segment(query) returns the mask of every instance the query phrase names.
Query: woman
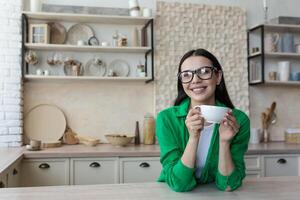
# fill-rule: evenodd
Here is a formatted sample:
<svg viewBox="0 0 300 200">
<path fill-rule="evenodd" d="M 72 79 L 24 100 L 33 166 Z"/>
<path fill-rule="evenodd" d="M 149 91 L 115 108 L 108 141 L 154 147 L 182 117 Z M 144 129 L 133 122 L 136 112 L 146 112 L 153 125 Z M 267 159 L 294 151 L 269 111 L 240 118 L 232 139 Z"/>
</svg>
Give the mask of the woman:
<svg viewBox="0 0 300 200">
<path fill-rule="evenodd" d="M 239 110 L 235 109 L 230 99 L 226 88 L 221 66 L 215 56 L 203 49 L 198 49 L 187 52 L 182 58 L 179 65 L 178 76 L 178 95 L 175 101 L 175 105 L 160 112 L 157 117 L 156 133 L 160 146 L 161 151 L 160 160 L 163 166 L 163 169 L 158 181 L 165 182 L 175 191 L 189 191 L 196 187 L 197 184 L 214 182 L 219 189 L 225 191 L 232 191 L 238 188 L 242 183 L 245 173 L 244 155 L 247 150 L 250 133 L 250 121 L 246 114 Z M 193 108 L 197 105 L 213 105 L 226 107 L 230 108 L 226 115 L 220 124 L 208 124 L 203 117 L 199 108 Z"/>
</svg>

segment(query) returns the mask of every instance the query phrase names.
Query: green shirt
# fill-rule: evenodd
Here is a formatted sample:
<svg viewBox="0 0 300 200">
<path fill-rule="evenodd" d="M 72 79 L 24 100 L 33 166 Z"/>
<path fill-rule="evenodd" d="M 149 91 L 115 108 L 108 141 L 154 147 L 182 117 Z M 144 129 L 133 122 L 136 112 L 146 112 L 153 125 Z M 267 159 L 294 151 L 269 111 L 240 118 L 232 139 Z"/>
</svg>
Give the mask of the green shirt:
<svg viewBox="0 0 300 200">
<path fill-rule="evenodd" d="M 163 168 L 158 181 L 167 183 L 171 189 L 178 192 L 189 191 L 196 187 L 198 182 L 199 184 L 214 182 L 219 189 L 224 191 L 229 186 L 233 190 L 237 189 L 242 183 L 242 181 L 245 176 L 245 170 L 244 155 L 248 148 L 248 143 L 250 135 L 250 122 L 248 116 L 238 109 L 233 109 L 233 113 L 240 127 L 239 131 L 232 140 L 230 148 L 231 154 L 235 167 L 233 172 L 228 176 L 224 176 L 218 171 L 219 149 L 219 124 L 214 125 L 214 129 L 213 134 L 204 168 L 199 179 L 196 178 L 195 173 L 196 168 L 189 168 L 182 163 L 181 158 L 183 154 L 189 138 L 189 133 L 185 123 L 190 103 L 190 98 L 186 98 L 180 105 L 168 108 L 160 112 L 157 117 L 156 128 L 156 132 L 159 144 L 160 144 L 160 161 L 163 167 Z M 216 106 L 224 106 L 223 104 L 217 101 Z"/>
</svg>

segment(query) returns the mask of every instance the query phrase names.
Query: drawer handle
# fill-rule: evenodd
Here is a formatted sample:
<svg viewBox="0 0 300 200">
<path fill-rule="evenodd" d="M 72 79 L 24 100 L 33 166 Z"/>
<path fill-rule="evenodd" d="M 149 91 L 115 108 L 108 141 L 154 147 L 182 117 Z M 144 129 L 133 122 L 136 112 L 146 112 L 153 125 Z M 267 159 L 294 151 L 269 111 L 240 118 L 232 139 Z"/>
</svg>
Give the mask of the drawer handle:
<svg viewBox="0 0 300 200">
<path fill-rule="evenodd" d="M 150 164 L 146 163 L 148 162 L 144 162 L 139 165 L 139 166 L 143 168 L 147 168 L 150 167 Z"/>
<path fill-rule="evenodd" d="M 39 168 L 42 169 L 46 169 L 50 168 L 50 165 L 46 163 L 43 163 L 39 165 Z"/>
<path fill-rule="evenodd" d="M 5 186 L 5 185 L 1 180 L 0 184 L 0 188 L 4 188 Z"/>
<path fill-rule="evenodd" d="M 282 159 L 278 159 L 277 163 L 279 164 L 283 164 L 287 163 L 286 159 L 280 158 Z"/>
<path fill-rule="evenodd" d="M 17 175 L 18 173 L 18 172 L 14 167 L 13 174 L 13 175 Z"/>
<path fill-rule="evenodd" d="M 94 162 L 92 163 L 88 166 L 95 168 L 101 167 L 101 166 L 98 162 Z"/>
</svg>

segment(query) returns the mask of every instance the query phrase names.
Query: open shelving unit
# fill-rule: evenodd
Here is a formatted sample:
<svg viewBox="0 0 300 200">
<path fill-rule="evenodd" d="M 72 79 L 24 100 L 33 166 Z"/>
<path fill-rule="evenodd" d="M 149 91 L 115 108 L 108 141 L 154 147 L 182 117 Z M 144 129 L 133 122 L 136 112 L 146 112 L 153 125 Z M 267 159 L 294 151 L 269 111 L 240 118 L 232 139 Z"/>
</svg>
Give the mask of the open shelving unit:
<svg viewBox="0 0 300 200">
<path fill-rule="evenodd" d="M 154 53 L 153 18 L 124 16 L 104 15 L 77 14 L 69 13 L 32 12 L 24 11 L 22 14 L 22 64 L 23 68 L 22 72 L 24 80 L 64 80 L 62 79 L 69 80 L 129 80 L 144 81 L 147 83 L 154 81 Z M 114 53 L 143 53 L 145 56 L 146 77 L 107 77 L 85 76 L 41 76 L 28 74 L 28 64 L 24 61 L 24 56 L 27 50 L 49 51 L 53 51 L 57 50 L 60 51 L 83 52 L 91 52 Z M 121 47 L 101 46 L 89 46 L 87 45 L 83 46 L 64 44 L 46 44 L 28 43 L 28 26 L 30 20 L 34 20 L 66 22 L 87 23 L 112 24 L 115 25 L 136 25 L 143 26 L 144 31 L 145 29 L 150 28 L 150 42 L 149 46 L 140 46 L 136 47 L 130 46 Z M 149 67 L 151 68 L 151 74 L 147 74 Z M 150 57 L 151 62 L 150 66 L 147 64 Z M 147 30 L 143 32 L 147 35 Z"/>
</svg>

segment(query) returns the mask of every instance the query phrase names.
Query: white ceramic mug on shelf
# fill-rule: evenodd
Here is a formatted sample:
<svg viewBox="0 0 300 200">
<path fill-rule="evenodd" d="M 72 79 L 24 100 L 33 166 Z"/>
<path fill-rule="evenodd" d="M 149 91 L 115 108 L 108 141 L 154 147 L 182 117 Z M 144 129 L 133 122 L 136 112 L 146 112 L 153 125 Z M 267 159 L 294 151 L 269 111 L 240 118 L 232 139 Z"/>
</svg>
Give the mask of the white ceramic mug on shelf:
<svg viewBox="0 0 300 200">
<path fill-rule="evenodd" d="M 30 11 L 33 12 L 40 12 L 41 10 L 41 0 L 30 0 Z"/>
<path fill-rule="evenodd" d="M 279 63 L 278 61 L 278 66 L 279 80 L 282 81 L 287 81 L 289 80 L 290 72 L 290 62 L 288 61 L 280 61 Z"/>
</svg>

